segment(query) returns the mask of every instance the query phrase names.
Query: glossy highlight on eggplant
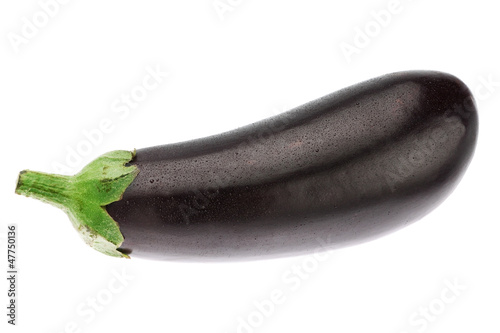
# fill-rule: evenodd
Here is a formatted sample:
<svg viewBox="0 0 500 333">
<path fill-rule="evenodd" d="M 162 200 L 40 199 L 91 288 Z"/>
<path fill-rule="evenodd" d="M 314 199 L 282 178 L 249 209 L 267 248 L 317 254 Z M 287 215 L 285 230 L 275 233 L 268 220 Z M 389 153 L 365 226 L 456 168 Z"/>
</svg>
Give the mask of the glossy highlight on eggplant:
<svg viewBox="0 0 500 333">
<path fill-rule="evenodd" d="M 117 250 L 130 256 L 167 260 L 184 260 L 205 261 L 258 259 L 307 254 L 318 249 L 328 250 L 371 240 L 406 226 L 422 218 L 442 202 L 458 184 L 473 156 L 478 130 L 478 118 L 474 100 L 468 88 L 455 76 L 435 71 L 410 71 L 390 74 L 351 86 L 266 120 L 222 134 L 200 139 L 138 150 L 128 165 L 136 167 L 139 173 L 126 189 L 121 199 L 104 206 L 108 213 L 118 225 L 124 240 Z"/>
</svg>

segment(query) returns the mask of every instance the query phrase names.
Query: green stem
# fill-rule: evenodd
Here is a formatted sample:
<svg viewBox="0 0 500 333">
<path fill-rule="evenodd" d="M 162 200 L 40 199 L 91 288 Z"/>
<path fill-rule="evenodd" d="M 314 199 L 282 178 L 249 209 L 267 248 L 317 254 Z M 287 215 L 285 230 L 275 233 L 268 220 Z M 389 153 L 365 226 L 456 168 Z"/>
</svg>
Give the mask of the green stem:
<svg viewBox="0 0 500 333">
<path fill-rule="evenodd" d="M 61 209 L 67 213 L 74 226 L 86 243 L 95 249 L 106 254 L 117 257 L 129 257 L 118 249 L 123 242 L 123 238 L 118 225 L 107 212 L 104 207 L 112 202 L 120 200 L 125 190 L 135 178 L 139 171 L 135 165 L 124 166 L 133 159 L 135 152 L 125 151 L 113 151 L 99 157 L 90 163 L 77 174 L 72 176 L 56 175 L 27 170 L 20 172 L 15 193 L 34 198 L 53 205 Z"/>
<path fill-rule="evenodd" d="M 16 189 L 16 193 L 27 197 L 31 197 L 56 206 L 60 208 L 69 200 L 71 191 L 72 177 L 68 176 L 49 174 L 35 171 L 25 170 L 20 172 L 18 182 Z"/>
</svg>

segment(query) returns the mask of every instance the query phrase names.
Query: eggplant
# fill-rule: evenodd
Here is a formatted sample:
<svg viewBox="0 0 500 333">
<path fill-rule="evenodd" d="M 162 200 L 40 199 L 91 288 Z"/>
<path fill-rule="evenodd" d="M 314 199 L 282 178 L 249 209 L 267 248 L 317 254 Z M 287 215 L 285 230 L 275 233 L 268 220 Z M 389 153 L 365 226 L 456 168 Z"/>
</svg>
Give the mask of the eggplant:
<svg viewBox="0 0 500 333">
<path fill-rule="evenodd" d="M 406 226 L 422 218 L 442 202 L 457 186 L 473 156 L 478 132 L 478 117 L 475 102 L 469 89 L 457 78 L 449 74 L 433 71 L 407 71 L 385 75 L 343 89 L 271 118 L 222 134 L 189 141 L 130 151 L 114 151 L 99 157 L 74 176 L 58 176 L 26 170 L 20 173 L 16 192 L 48 202 L 66 211 L 74 225 L 88 244 L 105 254 L 121 257 L 133 256 L 166 260 L 193 260 L 197 261 L 242 260 L 307 254 L 318 249 L 329 250 L 371 240 Z"/>
</svg>

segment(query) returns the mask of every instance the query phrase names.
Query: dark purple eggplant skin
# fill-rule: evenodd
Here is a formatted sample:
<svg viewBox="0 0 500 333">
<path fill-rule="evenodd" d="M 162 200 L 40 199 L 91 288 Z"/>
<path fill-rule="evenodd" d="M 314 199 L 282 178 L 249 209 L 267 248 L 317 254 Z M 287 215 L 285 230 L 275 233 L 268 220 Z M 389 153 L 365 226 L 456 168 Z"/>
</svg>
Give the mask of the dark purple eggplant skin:
<svg viewBox="0 0 500 333">
<path fill-rule="evenodd" d="M 406 226 L 426 215 L 442 202 L 458 184 L 473 156 L 478 130 L 478 118 L 475 103 L 470 91 L 460 80 L 449 74 L 432 71 L 408 71 L 389 74 L 351 86 L 274 117 L 225 133 L 200 139 L 138 150 L 131 163 L 139 168 L 139 174 L 125 192 L 122 199 L 107 206 L 107 211 L 117 222 L 125 239 L 120 250 L 132 256 L 170 260 L 207 261 L 248 260 L 306 254 L 348 246 L 371 240 Z"/>
</svg>

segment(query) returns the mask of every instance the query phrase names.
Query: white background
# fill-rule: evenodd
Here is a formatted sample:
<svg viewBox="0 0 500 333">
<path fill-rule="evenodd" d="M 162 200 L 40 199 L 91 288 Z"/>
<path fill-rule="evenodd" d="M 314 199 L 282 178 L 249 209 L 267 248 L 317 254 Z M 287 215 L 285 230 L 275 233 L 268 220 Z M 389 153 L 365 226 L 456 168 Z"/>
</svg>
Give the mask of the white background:
<svg viewBox="0 0 500 333">
<path fill-rule="evenodd" d="M 7 284 L 3 277 L 0 285 L 1 331 L 16 332 L 332 332 L 498 332 L 500 307 L 499 264 L 498 163 L 500 83 L 498 34 L 500 21 L 492 1 L 400 1 L 398 6 L 389 1 L 259 1 L 255 0 L 189 1 L 69 1 L 65 4 L 46 1 L 3 1 L 0 7 L 0 109 L 2 113 L 0 194 L 2 203 L 0 265 L 6 274 L 6 225 L 18 224 L 18 327 L 6 325 Z M 107 257 L 85 246 L 63 212 L 51 206 L 13 194 L 18 171 L 25 169 L 53 172 L 64 164 L 72 174 L 97 156 L 110 150 L 141 148 L 215 134 L 265 118 L 357 82 L 391 72 L 412 69 L 432 69 L 451 73 L 462 79 L 475 94 L 480 115 L 480 135 L 474 159 L 458 188 L 440 207 L 419 222 L 376 241 L 326 254 L 321 262 L 311 256 L 251 262 L 215 264 L 172 263 L 137 259 L 123 260 Z M 135 108 L 115 112 L 122 95 L 139 88 L 149 69 L 169 73 Z M 104 119 L 110 127 L 95 144 L 86 147 L 84 131 L 95 133 Z M 358 52 L 346 57 L 340 46 L 350 44 Z M 68 152 L 78 147 L 87 149 L 79 159 Z M 281 293 L 280 304 L 269 305 L 272 293 Z M 43 3 L 50 3 L 51 17 L 43 13 Z M 379 14 L 379 24 L 374 14 L 391 9 L 390 18 Z M 293 267 L 305 267 L 309 273 L 296 274 Z M 371 36 L 364 40 L 359 31 L 367 30 Z M 459 284 L 458 290 L 450 290 L 449 284 Z M 122 282 L 115 275 L 126 275 Z"/>
</svg>

